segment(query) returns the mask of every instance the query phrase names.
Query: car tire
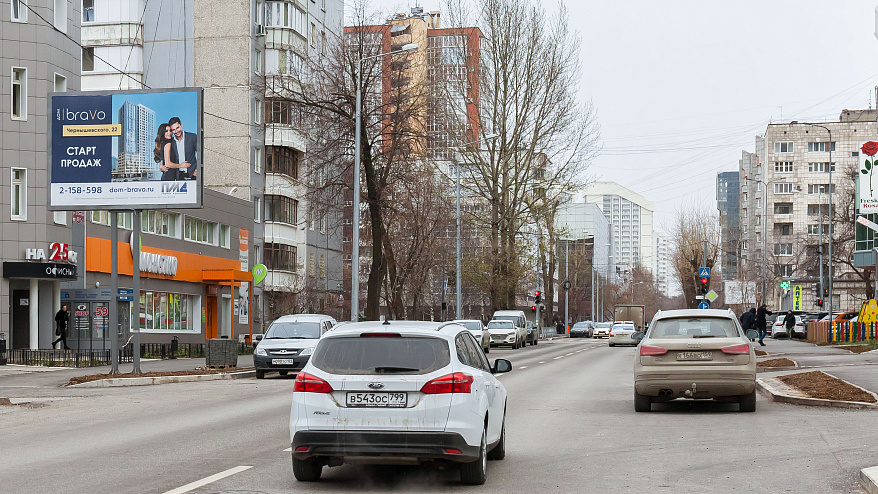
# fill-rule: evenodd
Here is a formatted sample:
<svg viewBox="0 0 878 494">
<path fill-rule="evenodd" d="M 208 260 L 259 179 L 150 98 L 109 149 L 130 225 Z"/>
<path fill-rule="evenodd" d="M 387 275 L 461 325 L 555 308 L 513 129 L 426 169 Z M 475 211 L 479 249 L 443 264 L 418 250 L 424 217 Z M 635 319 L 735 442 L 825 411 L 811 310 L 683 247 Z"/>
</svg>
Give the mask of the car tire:
<svg viewBox="0 0 878 494">
<path fill-rule="evenodd" d="M 317 460 L 313 459 L 300 460 L 294 457 L 292 460 L 293 472 L 295 477 L 298 481 L 311 482 L 319 480 L 320 478 L 323 466 Z"/>
<path fill-rule="evenodd" d="M 651 412 L 651 400 L 649 396 L 639 394 L 635 390 L 634 397 L 635 412 Z"/>
<path fill-rule="evenodd" d="M 608 342 L 608 346 L 610 347 L 614 347 L 615 345 L 614 343 Z"/>
<path fill-rule="evenodd" d="M 266 371 L 257 369 L 255 372 L 255 375 L 257 379 L 264 379 L 265 375 L 265 372 Z"/>
<path fill-rule="evenodd" d="M 505 459 L 505 414 L 503 420 L 501 427 L 501 431 L 500 438 L 498 442 L 493 449 L 490 450 L 487 454 L 487 459 L 493 461 L 497 461 Z"/>
<path fill-rule="evenodd" d="M 285 376 L 288 375 L 288 371 L 280 371 L 277 373 L 281 376 Z"/>
<path fill-rule="evenodd" d="M 473 485 L 481 485 L 485 483 L 487 478 L 487 462 L 486 439 L 486 433 L 483 429 L 479 451 L 479 456 L 476 461 L 468 463 L 462 463 L 460 466 L 460 476 L 462 484 Z"/>
<path fill-rule="evenodd" d="M 533 345 L 537 345 L 538 343 L 538 339 L 534 339 L 533 341 Z"/>
<path fill-rule="evenodd" d="M 755 389 L 750 393 L 745 395 L 741 395 L 739 399 L 739 412 L 755 412 L 756 408 L 756 391 Z"/>
</svg>

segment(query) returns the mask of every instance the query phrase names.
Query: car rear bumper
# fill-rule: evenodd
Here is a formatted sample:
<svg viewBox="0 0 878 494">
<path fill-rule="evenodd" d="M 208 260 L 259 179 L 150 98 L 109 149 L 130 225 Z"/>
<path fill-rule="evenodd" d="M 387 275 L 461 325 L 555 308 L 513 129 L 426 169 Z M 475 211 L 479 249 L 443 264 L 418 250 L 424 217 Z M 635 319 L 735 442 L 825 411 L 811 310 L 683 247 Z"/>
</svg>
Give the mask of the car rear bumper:
<svg viewBox="0 0 878 494">
<path fill-rule="evenodd" d="M 449 432 L 386 432 L 364 431 L 297 431 L 292 440 L 293 457 L 302 460 L 317 457 L 346 458 L 350 461 L 365 463 L 385 463 L 397 461 L 403 463 L 407 460 L 423 461 L 440 460 L 455 462 L 471 462 L 479 459 L 479 446 L 468 445 L 461 434 Z M 447 450 L 460 451 L 458 453 Z M 303 447 L 308 449 L 300 451 Z"/>
<path fill-rule="evenodd" d="M 645 375 L 635 374 L 635 389 L 639 394 L 653 397 L 664 396 L 670 398 L 709 398 L 744 395 L 754 391 L 756 375 L 755 369 L 732 369 L 730 370 L 704 370 L 697 374 L 675 373 L 668 373 Z"/>
<path fill-rule="evenodd" d="M 254 355 L 253 356 L 254 366 L 256 370 L 271 371 L 290 371 L 301 370 L 309 360 L 310 356 L 289 357 L 265 356 Z M 276 364 L 272 361 L 280 358 L 291 359 L 294 364 Z"/>
</svg>

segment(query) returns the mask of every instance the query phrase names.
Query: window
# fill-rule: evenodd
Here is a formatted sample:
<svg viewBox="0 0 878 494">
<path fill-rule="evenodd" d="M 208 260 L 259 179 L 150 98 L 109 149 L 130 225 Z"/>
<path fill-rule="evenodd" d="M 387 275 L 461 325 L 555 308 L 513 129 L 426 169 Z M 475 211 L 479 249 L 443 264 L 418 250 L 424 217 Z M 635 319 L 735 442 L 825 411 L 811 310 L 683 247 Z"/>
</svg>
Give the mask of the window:
<svg viewBox="0 0 878 494">
<path fill-rule="evenodd" d="M 820 235 L 820 224 L 808 224 L 808 235 Z M 828 235 L 829 228 L 829 224 L 823 224 L 823 234 Z"/>
<path fill-rule="evenodd" d="M 219 244 L 216 238 L 218 227 L 217 223 L 187 216 L 184 220 L 183 236 L 184 240 L 201 243 L 215 245 Z"/>
<path fill-rule="evenodd" d="M 792 243 L 778 243 L 774 245 L 774 255 L 779 256 L 792 256 L 793 254 L 792 247 Z"/>
<path fill-rule="evenodd" d="M 54 92 L 67 92 L 67 78 L 59 74 L 55 73 L 54 76 Z"/>
<path fill-rule="evenodd" d="M 826 194 L 830 192 L 835 193 L 835 184 L 829 185 L 831 184 L 808 184 L 808 194 Z"/>
<path fill-rule="evenodd" d="M 782 162 L 774 162 L 775 168 L 775 172 L 780 173 L 793 173 L 793 162 L 789 161 Z"/>
<path fill-rule="evenodd" d="M 140 294 L 141 314 L 139 320 L 140 329 L 145 332 L 165 333 L 182 331 L 191 332 L 201 331 L 198 322 L 200 311 L 200 301 L 198 296 L 193 295 L 163 292 L 157 292 L 141 290 Z"/>
<path fill-rule="evenodd" d="M 265 111 L 266 117 L 266 123 L 290 125 L 296 127 L 301 127 L 303 123 L 302 115 L 294 103 L 288 100 L 276 98 L 267 98 Z"/>
<path fill-rule="evenodd" d="M 745 241 L 742 241 L 741 245 L 741 249 L 745 251 L 748 250 L 748 243 L 745 239 Z"/>
<path fill-rule="evenodd" d="M 792 153 L 794 150 L 794 145 L 793 141 L 776 141 L 774 144 L 774 153 Z"/>
<path fill-rule="evenodd" d="M 830 172 L 830 167 L 828 162 L 813 162 L 809 164 L 808 172 Z M 833 162 L 831 166 L 831 171 L 836 171 L 836 164 Z"/>
<path fill-rule="evenodd" d="M 268 221 L 286 223 L 292 225 L 296 225 L 298 221 L 298 201 L 288 197 L 280 195 L 265 195 L 264 197 L 266 210 L 265 215 L 265 220 Z"/>
<path fill-rule="evenodd" d="M 756 201 L 756 207 L 757 209 L 761 209 L 762 207 L 762 198 L 757 198 Z"/>
<path fill-rule="evenodd" d="M 325 31 L 321 31 L 321 39 L 320 50 L 322 55 L 325 55 L 327 50 L 327 40 Z"/>
<path fill-rule="evenodd" d="M 91 72 L 95 70 L 95 49 L 92 47 L 82 47 L 82 72 Z"/>
<path fill-rule="evenodd" d="M 91 223 L 100 224 L 110 226 L 111 217 L 109 211 L 92 210 L 91 213 Z M 124 213 L 117 213 L 117 223 L 120 228 L 131 230 L 132 226 L 133 217 L 131 212 Z"/>
<path fill-rule="evenodd" d="M 254 72 L 257 74 L 261 73 L 263 65 L 262 58 L 262 51 L 260 50 L 256 50 L 254 64 L 255 62 Z"/>
<path fill-rule="evenodd" d="M 263 106 L 262 102 L 257 98 L 254 102 L 254 122 L 258 124 L 262 124 L 263 116 Z"/>
<path fill-rule="evenodd" d="M 756 226 L 760 226 L 762 221 L 762 219 L 761 215 L 756 215 L 755 218 L 755 222 Z"/>
<path fill-rule="evenodd" d="M 292 148 L 275 146 L 268 146 L 266 149 L 266 173 L 277 173 L 286 175 L 292 178 L 298 178 L 298 169 L 300 153 Z"/>
<path fill-rule="evenodd" d="M 314 277 L 315 275 L 315 256 L 313 252 L 311 252 L 308 256 L 308 276 L 310 277 Z"/>
<path fill-rule="evenodd" d="M 170 237 L 179 238 L 176 232 L 177 220 L 179 215 L 165 211 L 149 210 L 143 212 L 141 223 L 141 232 Z"/>
<path fill-rule="evenodd" d="M 264 259 L 266 266 L 269 270 L 296 271 L 297 267 L 297 256 L 296 247 L 291 245 L 275 243 L 265 243 Z"/>
<path fill-rule="evenodd" d="M 809 204 L 807 208 L 807 214 L 810 216 L 816 216 L 821 214 L 821 210 L 824 216 L 829 214 L 829 204 Z"/>
<path fill-rule="evenodd" d="M 270 1 L 265 3 L 265 25 L 269 27 L 279 27 L 292 28 L 302 35 L 305 36 L 305 26 L 306 14 L 290 3 L 281 1 Z"/>
<path fill-rule="evenodd" d="M 808 152 L 824 152 L 828 151 L 835 152 L 835 142 L 825 143 L 827 142 L 808 142 Z"/>
<path fill-rule="evenodd" d="M 11 219 L 25 221 L 27 218 L 27 170 L 23 168 L 11 168 Z"/>
<path fill-rule="evenodd" d="M 256 147 L 258 148 L 254 148 L 254 156 L 253 169 L 256 174 L 261 174 L 262 170 L 262 148 Z"/>
<path fill-rule="evenodd" d="M 12 0 L 11 5 L 11 20 L 14 22 L 27 22 L 27 17 L 28 11 L 27 4 L 27 0 Z"/>
<path fill-rule="evenodd" d="M 321 278 L 325 278 L 326 276 L 326 265 L 325 256 L 326 255 L 322 254 L 319 257 L 319 261 L 318 265 L 319 271 L 319 277 Z"/>
<path fill-rule="evenodd" d="M 320 217 L 319 224 L 319 233 L 321 234 L 325 234 L 326 232 L 326 226 L 327 222 L 325 214 Z"/>
<path fill-rule="evenodd" d="M 219 230 L 219 246 L 226 249 L 230 248 L 230 235 L 231 227 L 227 225 L 220 225 Z"/>
<path fill-rule="evenodd" d="M 317 46 L 317 35 L 316 24 L 311 22 L 310 27 L 311 28 L 310 35 L 311 33 L 310 39 L 310 43 L 312 48 L 316 48 Z"/>
<path fill-rule="evenodd" d="M 793 208 L 793 203 L 774 203 L 774 214 L 792 214 Z"/>
<path fill-rule="evenodd" d="M 774 226 L 775 234 L 783 236 L 788 236 L 792 234 L 792 227 L 793 227 L 792 223 L 776 223 Z"/>
<path fill-rule="evenodd" d="M 262 223 L 262 198 L 257 196 L 254 200 L 254 221 L 258 223 Z"/>
<path fill-rule="evenodd" d="M 774 194 L 791 194 L 793 191 L 793 183 L 774 183 Z"/>
<path fill-rule="evenodd" d="M 776 276 L 785 277 L 792 277 L 794 269 L 793 265 L 785 264 L 775 264 L 774 267 L 774 271 Z"/>
<path fill-rule="evenodd" d="M 94 22 L 94 0 L 82 0 L 82 12 L 83 16 L 82 18 L 82 22 Z"/>
<path fill-rule="evenodd" d="M 53 220 L 55 224 L 62 225 L 67 225 L 67 215 L 66 211 L 53 211 Z"/>
<path fill-rule="evenodd" d="M 757 189 L 756 187 L 757 192 L 758 192 L 762 191 L 763 187 L 763 183 L 761 182 L 757 182 Z"/>
<path fill-rule="evenodd" d="M 63 33 L 66 33 L 67 29 L 67 6 L 68 0 L 54 0 L 54 27 Z"/>
<path fill-rule="evenodd" d="M 12 81 L 11 104 L 12 111 L 11 118 L 18 120 L 27 120 L 27 69 L 20 67 L 12 67 Z"/>
</svg>

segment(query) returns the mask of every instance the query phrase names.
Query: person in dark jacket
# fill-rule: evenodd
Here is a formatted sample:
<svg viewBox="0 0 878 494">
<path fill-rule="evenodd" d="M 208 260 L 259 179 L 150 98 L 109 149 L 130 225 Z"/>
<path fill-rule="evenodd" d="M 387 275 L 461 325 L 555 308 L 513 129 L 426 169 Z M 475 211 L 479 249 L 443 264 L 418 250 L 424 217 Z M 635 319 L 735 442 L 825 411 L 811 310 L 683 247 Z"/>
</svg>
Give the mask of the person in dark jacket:
<svg viewBox="0 0 878 494">
<path fill-rule="evenodd" d="M 783 321 L 785 327 L 786 327 L 788 338 L 792 339 L 794 333 L 793 329 L 794 329 L 796 323 L 796 319 L 794 314 L 789 309 Z"/>
<path fill-rule="evenodd" d="M 744 313 L 741 317 L 741 322 L 742 328 L 746 334 L 748 330 L 754 329 L 755 323 L 756 308 L 751 308 L 750 310 Z M 751 342 L 756 340 L 751 338 Z"/>
<path fill-rule="evenodd" d="M 62 307 L 55 316 L 56 326 L 56 334 L 58 338 L 52 342 L 53 349 L 58 342 L 63 343 L 65 350 L 69 350 L 66 340 L 67 338 L 67 331 L 69 316 L 66 305 L 63 305 Z"/>
<path fill-rule="evenodd" d="M 756 328 L 759 332 L 759 341 L 760 345 L 765 346 L 763 340 L 766 335 L 767 331 L 767 316 L 773 315 L 773 313 L 767 309 L 765 304 L 761 304 L 759 308 L 756 313 L 755 320 L 756 324 Z"/>
</svg>

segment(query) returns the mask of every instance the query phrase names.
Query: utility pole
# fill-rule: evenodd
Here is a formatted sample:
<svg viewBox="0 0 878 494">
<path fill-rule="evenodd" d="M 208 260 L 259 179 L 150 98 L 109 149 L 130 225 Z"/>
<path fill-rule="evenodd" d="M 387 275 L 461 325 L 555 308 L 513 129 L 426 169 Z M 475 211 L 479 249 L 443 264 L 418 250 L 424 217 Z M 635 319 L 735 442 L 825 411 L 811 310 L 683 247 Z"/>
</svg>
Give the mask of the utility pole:
<svg viewBox="0 0 878 494">
<path fill-rule="evenodd" d="M 569 241 L 565 240 L 565 307 L 565 335 L 569 329 Z"/>
</svg>

